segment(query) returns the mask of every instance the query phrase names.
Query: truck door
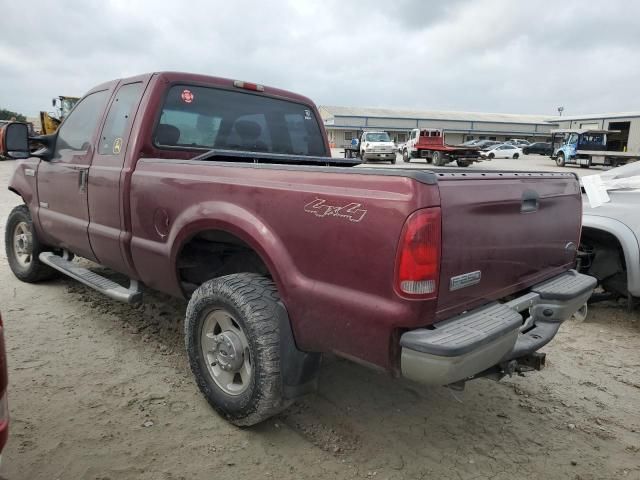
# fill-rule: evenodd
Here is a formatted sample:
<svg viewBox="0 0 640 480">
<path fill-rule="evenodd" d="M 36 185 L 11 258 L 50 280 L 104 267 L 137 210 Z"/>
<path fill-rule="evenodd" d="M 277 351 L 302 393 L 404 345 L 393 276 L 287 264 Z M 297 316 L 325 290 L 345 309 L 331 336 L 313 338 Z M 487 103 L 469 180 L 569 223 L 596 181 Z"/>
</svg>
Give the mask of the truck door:
<svg viewBox="0 0 640 480">
<path fill-rule="evenodd" d="M 141 80 L 120 85 L 112 99 L 89 171 L 88 188 L 88 198 L 89 220 L 88 231 L 92 250 L 100 263 L 122 272 L 129 272 L 121 247 L 121 236 L 127 230 L 123 217 L 124 201 L 121 189 L 122 174 L 131 128 L 145 85 Z"/>
<path fill-rule="evenodd" d="M 110 91 L 105 89 L 91 93 L 83 98 L 64 121 L 58 130 L 52 160 L 40 162 L 37 175 L 37 183 L 39 204 L 38 215 L 46 242 L 58 246 L 66 248 L 77 254 L 95 261 L 90 244 L 87 230 L 89 217 L 88 213 L 87 188 L 88 169 L 93 155 L 96 142 L 97 127 L 102 117 Z"/>
</svg>

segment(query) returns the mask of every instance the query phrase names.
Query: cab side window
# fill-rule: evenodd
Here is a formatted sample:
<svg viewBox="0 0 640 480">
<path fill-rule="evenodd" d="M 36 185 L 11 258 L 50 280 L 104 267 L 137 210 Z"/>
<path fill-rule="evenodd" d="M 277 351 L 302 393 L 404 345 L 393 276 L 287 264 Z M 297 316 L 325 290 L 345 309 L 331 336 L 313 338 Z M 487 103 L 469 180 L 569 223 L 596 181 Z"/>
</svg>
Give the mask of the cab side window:
<svg viewBox="0 0 640 480">
<path fill-rule="evenodd" d="M 143 84 L 140 82 L 122 85 L 118 90 L 109 110 L 102 132 L 100 139 L 98 151 L 99 155 L 115 156 L 124 153 L 129 130 L 142 90 Z"/>
<path fill-rule="evenodd" d="M 84 153 L 90 148 L 93 137 L 96 127 L 107 100 L 108 89 L 103 91 L 95 92 L 83 98 L 75 107 L 59 128 L 53 157 L 53 161 L 60 160 L 68 155 L 76 155 Z"/>
</svg>

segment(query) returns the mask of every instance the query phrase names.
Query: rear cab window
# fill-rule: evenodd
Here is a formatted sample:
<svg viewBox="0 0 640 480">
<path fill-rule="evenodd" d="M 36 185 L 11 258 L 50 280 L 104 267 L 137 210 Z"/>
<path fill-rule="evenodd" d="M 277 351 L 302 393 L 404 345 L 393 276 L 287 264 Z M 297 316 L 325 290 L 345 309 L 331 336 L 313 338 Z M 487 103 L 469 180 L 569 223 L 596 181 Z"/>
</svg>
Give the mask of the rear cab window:
<svg viewBox="0 0 640 480">
<path fill-rule="evenodd" d="M 312 109 L 307 105 L 261 95 L 218 88 L 183 85 L 174 85 L 169 89 L 153 135 L 153 143 L 157 148 L 208 151 L 212 149 L 246 151 L 309 156 L 327 156 L 322 131 Z"/>
</svg>

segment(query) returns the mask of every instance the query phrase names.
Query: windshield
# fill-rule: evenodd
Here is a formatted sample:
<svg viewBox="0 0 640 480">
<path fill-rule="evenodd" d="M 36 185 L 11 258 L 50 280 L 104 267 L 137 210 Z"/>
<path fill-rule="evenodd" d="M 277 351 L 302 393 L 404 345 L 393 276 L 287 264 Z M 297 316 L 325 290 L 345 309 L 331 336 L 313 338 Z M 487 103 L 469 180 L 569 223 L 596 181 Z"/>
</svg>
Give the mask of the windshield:
<svg viewBox="0 0 640 480">
<path fill-rule="evenodd" d="M 66 97 L 62 97 L 61 100 L 61 116 L 66 117 L 74 107 L 78 100 L 77 98 Z"/>
<path fill-rule="evenodd" d="M 160 120 L 154 135 L 154 142 L 157 146 L 199 150 L 224 149 L 310 156 L 326 156 L 325 144 L 321 130 L 313 112 L 309 106 L 288 101 L 237 91 L 183 85 L 172 87 L 169 91 L 160 115 Z"/>
<path fill-rule="evenodd" d="M 366 133 L 365 136 L 365 141 L 372 142 L 389 142 L 391 141 L 389 135 L 385 132 L 373 132 L 371 133 Z"/>
</svg>

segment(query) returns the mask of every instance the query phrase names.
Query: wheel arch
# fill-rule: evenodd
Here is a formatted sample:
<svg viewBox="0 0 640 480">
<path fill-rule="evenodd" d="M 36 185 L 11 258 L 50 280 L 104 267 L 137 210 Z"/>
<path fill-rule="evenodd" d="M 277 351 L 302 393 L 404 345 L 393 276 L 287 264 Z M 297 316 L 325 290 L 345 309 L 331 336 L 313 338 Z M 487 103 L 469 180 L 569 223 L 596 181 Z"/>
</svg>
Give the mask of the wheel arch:
<svg viewBox="0 0 640 480">
<path fill-rule="evenodd" d="M 277 287 L 282 298 L 286 301 L 288 289 L 282 272 L 287 272 L 287 279 L 295 279 L 297 271 L 283 243 L 276 233 L 260 218 L 242 207 L 225 202 L 208 202 L 188 209 L 177 218 L 170 234 L 169 243 L 171 247 L 170 260 L 175 272 L 176 278 L 180 282 L 177 262 L 180 255 L 193 239 L 201 235 L 218 234 L 231 236 L 253 251 L 264 265 Z"/>
<path fill-rule="evenodd" d="M 613 218 L 590 215 L 583 215 L 582 230 L 582 239 L 589 236 L 597 233 L 607 235 L 615 240 L 619 246 L 623 254 L 627 272 L 627 287 L 629 292 L 634 296 L 640 296 L 640 246 L 637 238 L 632 230 L 625 224 Z"/>
</svg>

